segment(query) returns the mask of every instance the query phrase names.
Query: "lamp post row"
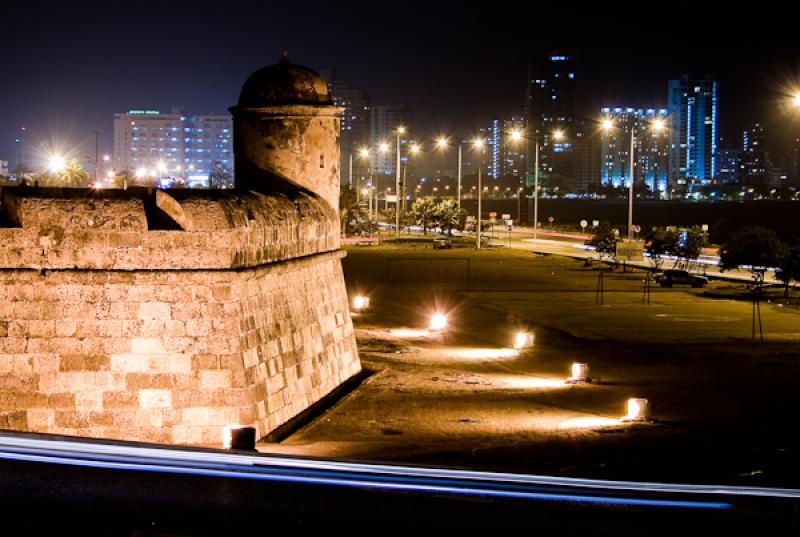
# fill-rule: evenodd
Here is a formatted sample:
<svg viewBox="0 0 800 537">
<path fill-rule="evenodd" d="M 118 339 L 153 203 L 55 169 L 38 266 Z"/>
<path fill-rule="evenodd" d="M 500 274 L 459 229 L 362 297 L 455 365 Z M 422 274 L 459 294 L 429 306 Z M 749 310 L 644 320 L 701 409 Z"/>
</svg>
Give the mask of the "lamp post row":
<svg viewBox="0 0 800 537">
<path fill-rule="evenodd" d="M 631 126 L 629 159 L 628 226 L 628 239 L 633 238 L 633 216 L 635 149 L 636 135 L 635 126 Z M 396 185 L 395 236 L 399 239 L 400 231 L 401 193 L 401 135 L 406 132 L 404 127 L 395 128 L 396 138 Z M 538 131 L 534 137 L 534 171 L 533 216 L 534 224 L 533 235 L 536 240 L 538 232 L 538 218 L 540 151 L 541 147 Z M 470 142 L 460 141 L 457 145 L 458 152 L 457 171 L 457 208 L 461 209 L 462 173 L 462 149 L 465 144 L 471 144 L 482 153 L 484 142 L 480 137 Z M 478 208 L 476 222 L 476 247 L 480 249 L 482 198 L 482 160 L 478 167 L 477 179 L 478 183 L 477 190 Z M 521 141 L 524 137 L 520 130 L 513 130 L 510 137 L 513 143 Z M 652 129 L 657 132 L 665 128 L 664 120 L 658 120 L 652 123 Z M 552 133 L 552 138 L 556 143 L 564 139 L 563 131 L 557 130 Z M 602 124 L 603 129 L 608 132 L 615 126 L 610 119 L 605 119 Z M 446 139 L 442 137 L 437 140 L 436 144 L 439 148 L 443 149 L 449 145 Z M 350 156 L 350 183 L 352 187 L 352 176 L 353 156 L 351 151 Z M 383 153 L 388 150 L 388 144 L 381 144 L 380 149 Z M 415 144 L 411 149 L 412 155 L 420 150 Z M 362 148 L 361 153 L 363 157 L 368 157 L 368 150 Z"/>
</svg>

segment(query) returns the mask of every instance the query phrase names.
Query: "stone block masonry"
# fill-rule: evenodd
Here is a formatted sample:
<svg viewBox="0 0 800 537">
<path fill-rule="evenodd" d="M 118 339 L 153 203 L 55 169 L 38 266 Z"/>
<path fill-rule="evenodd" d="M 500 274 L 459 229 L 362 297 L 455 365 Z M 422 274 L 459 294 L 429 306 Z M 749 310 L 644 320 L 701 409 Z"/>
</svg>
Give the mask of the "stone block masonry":
<svg viewBox="0 0 800 537">
<path fill-rule="evenodd" d="M 360 370 L 338 251 L 244 270 L 122 271 L 0 269 L 0 427 L 41 432 L 172 443 L 219 444 L 224 424 L 254 424 L 260 437 L 292 418 Z"/>
</svg>

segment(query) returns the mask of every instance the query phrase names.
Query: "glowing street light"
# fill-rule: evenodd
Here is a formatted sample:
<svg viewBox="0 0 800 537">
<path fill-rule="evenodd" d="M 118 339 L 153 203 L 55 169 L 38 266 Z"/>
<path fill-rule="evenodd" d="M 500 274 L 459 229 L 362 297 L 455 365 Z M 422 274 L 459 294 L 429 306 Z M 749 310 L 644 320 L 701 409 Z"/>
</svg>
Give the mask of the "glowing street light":
<svg viewBox="0 0 800 537">
<path fill-rule="evenodd" d="M 362 158 L 365 158 L 369 157 L 369 149 L 365 147 L 361 149 L 359 153 Z"/>
<path fill-rule="evenodd" d="M 516 142 L 521 140 L 522 138 L 522 131 L 516 129 L 512 131 L 510 136 L 511 140 Z"/>
<path fill-rule="evenodd" d="M 800 91 L 797 91 L 794 96 L 792 100 L 792 103 L 794 107 L 800 108 Z"/>
<path fill-rule="evenodd" d="M 411 154 L 416 154 L 421 150 L 419 145 L 415 143 L 410 146 L 410 150 Z"/>
<path fill-rule="evenodd" d="M 102 156 L 104 162 L 109 162 L 110 160 L 110 156 L 107 154 L 106 154 Z"/>
<path fill-rule="evenodd" d="M 438 148 L 444 148 L 447 146 L 447 142 L 446 138 L 442 137 L 440 137 L 437 141 L 436 143 Z"/>
<path fill-rule="evenodd" d="M 370 308 L 370 298 L 366 296 L 361 295 L 357 295 L 353 297 L 352 306 L 353 310 L 357 311 L 361 311 Z"/>
<path fill-rule="evenodd" d="M 114 178 L 114 174 L 113 170 L 109 170 L 107 173 L 107 177 L 108 179 L 112 179 Z"/>
<path fill-rule="evenodd" d="M 146 177 L 147 175 L 147 170 L 143 168 L 138 168 L 135 172 L 135 177 L 141 179 Z"/>
<path fill-rule="evenodd" d="M 609 131 L 613 128 L 614 124 L 612 120 L 608 118 L 607 118 L 602 121 L 602 127 L 605 131 Z"/>
<path fill-rule="evenodd" d="M 63 171 L 66 165 L 66 161 L 64 157 L 60 155 L 51 155 L 48 160 L 48 170 L 52 173 L 59 173 Z"/>
<path fill-rule="evenodd" d="M 380 152 L 385 153 L 389 151 L 389 144 L 384 142 L 383 142 L 379 144 L 379 148 Z"/>
<path fill-rule="evenodd" d="M 162 161 L 160 161 L 157 165 L 157 169 L 160 173 L 164 173 L 167 169 L 167 168 L 166 164 Z"/>
<path fill-rule="evenodd" d="M 429 330 L 434 331 L 443 331 L 447 326 L 447 318 L 445 314 L 439 313 L 435 313 L 430 317 L 429 326 Z"/>
<path fill-rule="evenodd" d="M 533 333 L 525 332 L 517 332 L 515 335 L 513 348 L 518 349 L 527 348 L 533 346 L 535 338 Z"/>
<path fill-rule="evenodd" d="M 659 118 L 659 119 L 654 120 L 651 125 L 652 129 L 657 132 L 661 132 L 662 131 L 666 128 L 666 124 L 664 120 Z"/>
<path fill-rule="evenodd" d="M 564 139 L 564 132 L 561 130 L 557 130 L 553 132 L 553 139 L 556 141 L 560 141 Z"/>
</svg>

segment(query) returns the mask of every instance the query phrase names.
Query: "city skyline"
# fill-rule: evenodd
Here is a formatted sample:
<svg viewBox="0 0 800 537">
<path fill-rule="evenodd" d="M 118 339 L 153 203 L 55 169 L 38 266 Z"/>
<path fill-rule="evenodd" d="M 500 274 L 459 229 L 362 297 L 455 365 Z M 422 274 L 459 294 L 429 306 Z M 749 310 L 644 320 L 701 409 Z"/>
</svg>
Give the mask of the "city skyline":
<svg viewBox="0 0 800 537">
<path fill-rule="evenodd" d="M 0 102 L 0 158 L 14 162 L 19 129 L 25 125 L 29 142 L 49 142 L 55 135 L 93 152 L 94 132 L 99 130 L 103 151 L 110 151 L 111 129 L 107 119 L 112 113 L 142 104 L 163 109 L 178 104 L 199 113 L 223 113 L 235 101 L 240 74 L 273 62 L 283 47 L 289 48 L 291 61 L 320 71 L 334 66 L 340 76 L 378 102 L 404 104 L 414 113 L 416 133 L 431 138 L 440 133 L 477 132 L 493 118 L 510 116 L 518 110 L 528 61 L 559 49 L 572 51 L 580 77 L 576 97 L 578 116 L 594 114 L 603 104 L 616 101 L 647 109 L 664 101 L 664 82 L 687 74 L 699 78 L 714 73 L 723 89 L 720 99 L 720 136 L 726 142 L 738 138 L 747 124 L 764 123 L 770 148 L 786 138 L 787 120 L 778 103 L 796 74 L 798 45 L 787 42 L 788 26 L 772 20 L 769 29 L 758 24 L 760 10 L 743 19 L 723 24 L 713 6 L 697 9 L 691 19 L 682 18 L 680 4 L 659 14 L 646 41 L 649 46 L 595 47 L 613 27 L 614 14 L 595 7 L 597 16 L 574 21 L 566 10 L 555 7 L 531 6 L 520 8 L 501 6 L 476 18 L 476 8 L 429 7 L 416 13 L 412 5 L 391 17 L 381 8 L 322 9 L 319 17 L 309 17 L 296 8 L 239 2 L 229 9 L 201 2 L 189 13 L 177 6 L 148 10 L 149 3 L 116 11 L 90 1 L 71 8 L 55 6 L 42 12 L 33 5 L 12 4 L 8 9 L 9 42 L 26 42 L 27 33 L 42 30 L 42 39 L 10 52 L 6 64 L 12 83 L 4 85 Z M 141 20 L 167 20 L 179 17 L 199 35 L 209 29 L 216 39 L 192 39 L 166 47 L 147 36 Z M 403 37 L 411 24 L 419 35 L 430 31 L 423 44 Z M 692 39 L 676 39 L 671 30 L 677 23 Z M 59 46 L 66 31 L 77 34 L 65 47 Z M 312 37 L 300 40 L 292 33 L 301 27 Z M 526 29 L 525 21 L 544 20 L 534 31 Z M 759 42 L 759 57 L 753 56 L 747 43 Z M 83 38 L 90 28 L 97 36 Z M 510 13 L 520 22 L 508 22 Z M 747 28 L 749 40 L 740 39 Z M 347 31 L 348 24 L 360 31 Z"/>
</svg>

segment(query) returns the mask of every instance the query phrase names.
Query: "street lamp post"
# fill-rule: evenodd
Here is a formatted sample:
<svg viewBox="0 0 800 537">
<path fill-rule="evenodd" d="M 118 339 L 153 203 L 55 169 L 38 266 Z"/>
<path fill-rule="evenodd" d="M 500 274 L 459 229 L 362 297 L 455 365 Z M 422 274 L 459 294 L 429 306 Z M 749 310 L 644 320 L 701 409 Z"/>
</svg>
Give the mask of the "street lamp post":
<svg viewBox="0 0 800 537">
<path fill-rule="evenodd" d="M 457 145 L 457 188 L 456 192 L 457 204 L 457 208 L 460 212 L 461 206 L 462 178 L 462 149 L 464 142 L 460 140 Z M 440 148 L 444 148 L 448 146 L 447 141 L 444 137 L 440 137 L 437 141 L 437 146 Z"/>
<path fill-rule="evenodd" d="M 535 240 L 538 236 L 538 211 L 539 193 L 540 189 L 539 184 L 539 163 L 540 147 L 538 133 L 537 133 L 534 139 L 535 146 L 534 179 L 534 227 L 533 234 Z M 554 140 L 558 141 L 563 139 L 564 135 L 562 131 L 558 130 L 552 134 Z"/>
<path fill-rule="evenodd" d="M 457 176 L 457 208 L 460 212 L 461 206 L 462 179 L 462 148 L 463 144 L 459 141 L 458 148 L 458 153 Z"/>
<path fill-rule="evenodd" d="M 349 188 L 352 188 L 353 186 L 352 176 L 353 172 L 353 155 L 352 151 L 350 151 L 349 156 L 349 163 L 348 178 L 348 182 Z"/>
<path fill-rule="evenodd" d="M 634 183 L 635 153 L 636 125 L 632 121 L 631 126 L 631 130 L 629 156 L 629 181 L 628 204 L 628 228 L 627 235 L 628 239 L 632 239 L 634 234 L 633 231 L 633 215 L 634 193 Z M 659 132 L 665 128 L 665 122 L 661 119 L 657 119 L 651 125 L 652 131 Z M 613 126 L 613 122 L 608 118 L 603 121 L 602 126 L 604 130 L 609 131 Z"/>
<path fill-rule="evenodd" d="M 405 132 L 405 128 L 399 125 L 396 129 L 396 190 L 395 221 L 396 225 L 395 232 L 395 238 L 399 240 L 400 234 L 400 190 L 401 172 L 400 168 L 401 164 L 400 145 L 400 135 Z"/>
<path fill-rule="evenodd" d="M 477 185 L 477 206 L 476 229 L 476 249 L 481 249 L 481 239 L 482 231 L 481 227 L 482 205 L 482 160 L 480 157 L 478 160 Z M 483 140 L 477 138 L 474 142 L 475 148 L 479 151 L 479 155 L 482 156 Z"/>
<path fill-rule="evenodd" d="M 539 143 L 538 132 L 534 141 L 535 145 L 534 180 L 534 227 L 533 234 L 535 239 L 537 238 L 538 224 L 538 212 L 539 190 Z"/>
<path fill-rule="evenodd" d="M 629 171 L 630 177 L 628 199 L 628 231 L 627 235 L 629 240 L 633 238 L 633 208 L 634 186 L 634 160 L 635 138 L 635 126 L 632 126 L 631 131 L 629 158 Z"/>
</svg>

